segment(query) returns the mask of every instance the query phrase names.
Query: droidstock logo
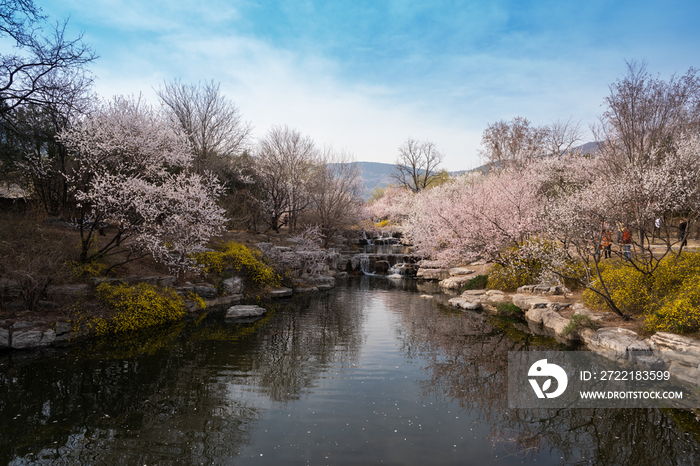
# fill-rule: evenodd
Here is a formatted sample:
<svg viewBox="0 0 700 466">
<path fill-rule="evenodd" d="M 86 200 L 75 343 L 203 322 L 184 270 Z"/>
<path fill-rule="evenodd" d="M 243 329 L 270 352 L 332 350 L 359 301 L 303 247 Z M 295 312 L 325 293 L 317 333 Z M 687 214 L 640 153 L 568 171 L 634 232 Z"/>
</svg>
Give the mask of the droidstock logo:
<svg viewBox="0 0 700 466">
<path fill-rule="evenodd" d="M 544 381 L 541 388 L 537 379 L 530 378 L 529 381 L 538 398 L 555 398 L 561 395 L 566 389 L 568 383 L 568 379 L 565 371 L 560 366 L 551 363 L 547 363 L 547 359 L 541 359 L 533 364 L 530 368 L 528 374 L 529 377 L 548 377 Z M 556 379 L 557 383 L 557 389 L 550 393 L 547 393 L 552 384 L 552 378 Z"/>
</svg>

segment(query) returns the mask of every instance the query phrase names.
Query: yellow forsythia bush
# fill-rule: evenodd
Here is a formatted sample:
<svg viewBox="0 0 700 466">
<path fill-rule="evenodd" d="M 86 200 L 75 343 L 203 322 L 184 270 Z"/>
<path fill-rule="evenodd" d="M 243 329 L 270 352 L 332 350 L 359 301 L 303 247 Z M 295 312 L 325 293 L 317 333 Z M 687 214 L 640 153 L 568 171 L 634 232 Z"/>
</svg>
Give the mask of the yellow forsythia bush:
<svg viewBox="0 0 700 466">
<path fill-rule="evenodd" d="M 651 276 L 642 273 L 622 262 L 607 262 L 601 274 L 614 302 L 623 312 L 644 315 L 645 329 L 650 332 L 665 331 L 684 333 L 696 332 L 700 330 L 700 254 L 685 252 L 680 257 L 670 256 L 664 258 Z M 582 294 L 587 305 L 599 307 L 604 307 L 603 301 L 589 289 Z"/>
<path fill-rule="evenodd" d="M 691 333 L 700 330 L 700 283 L 696 280 L 700 279 L 700 276 L 696 276 L 694 280 L 686 280 L 680 288 L 674 293 L 666 298 L 662 304 L 654 309 L 650 309 L 645 318 L 645 328 L 649 331 L 667 331 L 681 333 Z"/>
<path fill-rule="evenodd" d="M 116 315 L 109 320 L 101 319 L 95 324 L 98 334 L 115 333 L 137 330 L 178 320 L 186 314 L 186 307 L 183 299 L 171 288 L 161 288 L 144 283 L 132 286 L 121 284 L 114 285 L 103 283 L 96 288 L 99 301 L 117 311 Z"/>
<path fill-rule="evenodd" d="M 281 280 L 278 274 L 269 266 L 263 262 L 260 251 L 249 248 L 242 244 L 233 242 L 227 242 L 220 251 L 199 253 L 195 258 L 198 263 L 202 266 L 205 272 L 220 274 L 225 270 L 231 268 L 242 274 L 253 283 L 259 286 L 279 286 Z"/>
<path fill-rule="evenodd" d="M 653 281 L 652 277 L 618 261 L 601 264 L 601 276 L 606 287 L 610 293 L 613 301 L 623 313 L 639 315 L 647 309 L 652 300 L 651 291 Z M 602 309 L 607 306 L 604 300 L 596 293 L 588 289 L 583 292 L 583 300 L 587 306 Z M 593 286 L 598 289 L 602 289 L 598 280 L 593 280 Z"/>
</svg>

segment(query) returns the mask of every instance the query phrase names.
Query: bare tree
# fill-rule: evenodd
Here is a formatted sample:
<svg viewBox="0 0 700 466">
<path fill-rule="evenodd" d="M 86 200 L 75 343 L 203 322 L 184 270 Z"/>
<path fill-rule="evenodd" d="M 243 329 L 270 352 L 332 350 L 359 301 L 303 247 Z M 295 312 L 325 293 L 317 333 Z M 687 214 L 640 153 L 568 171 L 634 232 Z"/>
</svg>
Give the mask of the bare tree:
<svg viewBox="0 0 700 466">
<path fill-rule="evenodd" d="M 482 143 L 483 149 L 479 150 L 480 155 L 493 164 L 504 169 L 514 166 L 519 167 L 534 159 L 544 155 L 544 144 L 546 131 L 542 128 L 532 126 L 527 118 L 517 116 L 509 122 L 502 120 L 487 126 L 482 135 Z"/>
<path fill-rule="evenodd" d="M 41 14 L 41 9 L 30 0 L 2 0 L 0 4 L 0 37 L 9 37 L 14 41 L 15 53 L 0 54 L 0 115 L 4 120 L 8 118 L 8 114 L 21 105 L 32 104 L 41 106 L 52 102 L 63 95 L 62 91 L 66 85 L 70 85 L 70 76 L 74 78 L 76 73 L 85 74 L 85 66 L 97 58 L 96 54 L 86 45 L 82 43 L 82 35 L 72 40 L 65 36 L 67 21 L 54 25 L 47 34 L 44 23 L 48 17 Z M 52 101 L 47 100 L 52 95 Z"/>
<path fill-rule="evenodd" d="M 667 81 L 651 75 L 646 68 L 646 63 L 634 61 L 627 63 L 627 74 L 610 86 L 610 95 L 605 99 L 608 107 L 600 119 L 600 124 L 596 127 L 592 128 L 597 140 L 601 141 L 601 151 L 612 159 L 617 159 L 618 163 L 644 166 L 671 152 L 674 144 L 684 133 L 697 132 L 700 128 L 700 80 L 695 69 L 690 68 L 684 76 L 678 77 L 674 75 Z"/>
<path fill-rule="evenodd" d="M 310 184 L 309 194 L 311 201 L 311 221 L 319 227 L 324 238 L 324 248 L 330 247 L 333 237 L 345 231 L 358 222 L 362 202 L 361 195 L 362 190 L 361 177 L 361 170 L 348 153 L 337 153 L 331 149 L 326 149 L 323 154 L 321 163 L 314 169 Z"/>
<path fill-rule="evenodd" d="M 437 150 L 436 145 L 430 141 L 418 141 L 409 137 L 405 143 L 399 147 L 399 154 L 396 160 L 394 171 L 391 176 L 395 179 L 400 186 L 404 186 L 416 193 L 428 187 L 435 178 L 437 168 L 444 159 L 444 154 Z"/>
<path fill-rule="evenodd" d="M 280 220 L 286 215 L 291 230 L 295 229 L 299 214 L 307 208 L 310 202 L 308 191 L 308 182 L 313 168 L 318 162 L 319 152 L 311 138 L 302 136 L 300 132 L 285 126 L 275 126 L 259 141 L 256 153 L 257 178 L 260 185 L 260 191 L 263 197 L 262 202 L 268 213 L 269 227 L 279 232 Z"/>
<path fill-rule="evenodd" d="M 172 123 L 184 131 L 188 136 L 196 155 L 194 168 L 197 173 L 218 168 L 217 164 L 228 157 L 240 154 L 246 147 L 252 128 L 249 123 L 243 121 L 239 108 L 220 92 L 220 85 L 212 81 L 198 84 L 184 84 L 179 79 L 164 83 L 164 87 L 156 91 L 166 109 Z"/>
<path fill-rule="evenodd" d="M 576 143 L 581 141 L 583 137 L 580 121 L 574 122 L 571 117 L 567 120 L 556 120 L 549 125 L 543 128 L 543 139 L 545 151 L 552 156 L 560 156 L 571 151 Z"/>
</svg>

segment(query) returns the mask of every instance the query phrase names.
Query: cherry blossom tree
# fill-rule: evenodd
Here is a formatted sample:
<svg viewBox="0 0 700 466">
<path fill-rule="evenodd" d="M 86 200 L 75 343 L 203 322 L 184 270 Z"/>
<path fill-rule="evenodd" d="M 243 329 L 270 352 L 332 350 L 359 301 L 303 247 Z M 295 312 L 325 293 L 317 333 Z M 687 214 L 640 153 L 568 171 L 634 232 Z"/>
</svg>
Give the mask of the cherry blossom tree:
<svg viewBox="0 0 700 466">
<path fill-rule="evenodd" d="M 600 272 L 601 241 L 606 230 L 614 237 L 623 227 L 638 234 L 632 236 L 629 252 L 618 250 L 613 252 L 625 260 L 625 264 L 647 275 L 653 275 L 661 260 L 669 254 L 680 254 L 684 238 L 678 238 L 671 229 L 679 215 L 684 215 L 689 225 L 697 221 L 700 196 L 700 139 L 696 136 L 685 138 L 675 147 L 674 154 L 653 165 L 643 167 L 634 164 L 620 174 L 608 171 L 605 161 L 577 157 L 559 162 L 559 168 L 565 164 L 569 169 L 565 172 L 556 169 L 556 163 L 540 164 L 537 170 L 542 180 L 549 178 L 558 182 L 542 183 L 549 188 L 543 193 L 548 197 L 540 213 L 540 235 L 560 241 L 557 247 L 544 249 L 533 243 L 528 253 L 541 259 L 549 271 L 562 278 L 573 280 L 599 295 L 615 313 L 622 314 L 608 291 Z M 660 219 L 666 234 L 661 236 L 662 245 L 652 243 L 656 219 Z"/>
<path fill-rule="evenodd" d="M 126 256 L 125 262 L 139 258 L 149 253 L 158 260 L 176 269 L 190 267 L 190 255 L 201 248 L 209 238 L 221 231 L 225 220 L 222 209 L 214 202 L 223 189 L 214 175 L 187 173 L 194 157 L 186 135 L 175 132 L 159 114 L 139 99 L 118 97 L 104 104 L 97 110 L 58 136 L 75 158 L 77 168 L 68 177 L 80 209 L 81 261 L 87 261 L 124 252 Z M 95 235 L 107 225 L 114 228 L 114 234 L 102 242 L 96 242 Z"/>
<path fill-rule="evenodd" d="M 451 264 L 477 259 L 499 260 L 500 254 L 507 246 L 521 243 L 537 230 L 536 214 L 539 208 L 536 186 L 525 172 L 499 172 L 487 175 L 467 174 L 455 180 L 416 195 L 407 219 L 403 223 L 405 233 L 412 241 L 418 251 L 446 264 Z"/>
</svg>

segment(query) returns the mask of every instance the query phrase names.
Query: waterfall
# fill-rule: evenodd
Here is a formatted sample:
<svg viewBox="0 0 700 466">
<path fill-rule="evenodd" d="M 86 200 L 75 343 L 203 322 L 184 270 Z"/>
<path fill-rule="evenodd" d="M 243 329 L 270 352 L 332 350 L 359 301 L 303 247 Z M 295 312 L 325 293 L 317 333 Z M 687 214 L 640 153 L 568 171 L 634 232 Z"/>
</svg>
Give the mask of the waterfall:
<svg viewBox="0 0 700 466">
<path fill-rule="evenodd" d="M 370 270 L 370 260 L 368 255 L 366 254 L 360 254 L 358 256 L 360 263 L 360 267 L 361 271 L 365 274 L 373 274 Z"/>
</svg>

